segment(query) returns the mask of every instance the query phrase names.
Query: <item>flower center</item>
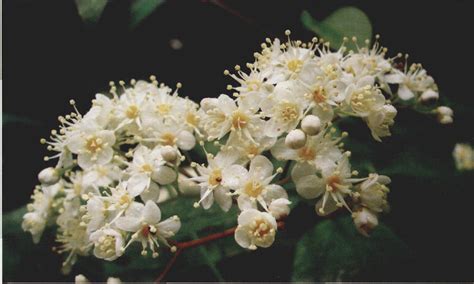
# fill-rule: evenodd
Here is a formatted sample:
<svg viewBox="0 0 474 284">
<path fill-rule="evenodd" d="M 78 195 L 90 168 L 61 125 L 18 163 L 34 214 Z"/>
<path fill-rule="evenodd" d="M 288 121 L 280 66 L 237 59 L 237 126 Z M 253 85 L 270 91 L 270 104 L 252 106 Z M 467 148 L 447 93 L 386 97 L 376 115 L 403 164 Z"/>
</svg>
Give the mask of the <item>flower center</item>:
<svg viewBox="0 0 474 284">
<path fill-rule="evenodd" d="M 298 59 L 294 59 L 289 61 L 288 61 L 287 65 L 288 69 L 292 72 L 299 72 L 304 62 Z"/>
<path fill-rule="evenodd" d="M 313 98 L 314 102 L 319 103 L 317 104 L 325 102 L 327 99 L 324 88 L 321 86 L 319 86 L 313 93 Z"/>
<path fill-rule="evenodd" d="M 158 104 L 156 107 L 157 111 L 162 115 L 164 115 L 168 114 L 171 110 L 172 106 L 169 104 Z"/>
<path fill-rule="evenodd" d="M 260 218 L 256 220 L 255 220 L 251 226 L 250 231 L 250 232 L 257 240 L 258 241 L 262 241 L 266 238 L 271 236 L 273 231 L 271 225 L 267 223 L 267 221 L 261 218 Z"/>
<path fill-rule="evenodd" d="M 119 199 L 119 204 L 121 205 L 125 205 L 130 204 L 132 200 L 128 194 L 126 193 L 122 195 Z"/>
<path fill-rule="evenodd" d="M 248 124 L 248 120 L 249 120 L 248 116 L 243 113 L 239 111 L 235 111 L 232 115 L 232 125 L 234 129 L 240 129 L 244 127 Z"/>
<path fill-rule="evenodd" d="M 262 192 L 263 190 L 263 186 L 258 182 L 250 181 L 248 182 L 247 182 L 244 188 L 245 193 L 250 196 L 255 198 L 259 196 Z"/>
<path fill-rule="evenodd" d="M 352 108 L 356 111 L 362 112 L 366 112 L 369 111 L 376 100 L 374 96 L 374 91 L 372 87 L 373 86 L 368 85 L 354 92 L 351 97 L 351 104 Z"/>
<path fill-rule="evenodd" d="M 86 149 L 90 152 L 94 154 L 98 152 L 102 149 L 103 143 L 102 139 L 95 136 L 89 136 L 86 140 Z"/>
<path fill-rule="evenodd" d="M 185 117 L 187 123 L 192 126 L 197 126 L 199 122 L 199 117 L 193 113 L 189 112 L 188 114 L 187 112 L 186 119 Z"/>
<path fill-rule="evenodd" d="M 298 156 L 303 160 L 307 161 L 314 160 L 316 153 L 312 148 L 308 147 L 302 147 L 302 148 L 298 150 Z"/>
<path fill-rule="evenodd" d="M 126 111 L 126 115 L 129 119 L 133 119 L 137 117 L 138 117 L 139 111 L 139 110 L 138 106 L 134 105 L 130 105 L 127 109 Z"/>
<path fill-rule="evenodd" d="M 165 145 L 174 146 L 176 141 L 176 137 L 171 133 L 165 133 L 161 136 L 162 144 Z"/>
<path fill-rule="evenodd" d="M 255 80 L 251 80 L 246 82 L 247 86 L 247 90 L 250 91 L 256 91 L 260 89 L 261 83 L 260 81 Z"/>
<path fill-rule="evenodd" d="M 222 181 L 222 173 L 220 169 L 214 169 L 209 176 L 208 182 L 211 186 L 215 186 L 221 183 Z"/>
<path fill-rule="evenodd" d="M 341 186 L 341 180 L 339 176 L 337 175 L 333 175 L 329 177 L 326 182 L 328 186 L 332 188 L 334 190 L 339 189 L 337 188 Z"/>
<path fill-rule="evenodd" d="M 115 247 L 116 238 L 114 236 L 108 235 L 107 236 L 103 236 L 99 239 L 99 243 L 97 247 L 100 252 L 105 258 L 109 258 L 115 256 L 116 252 Z"/>
<path fill-rule="evenodd" d="M 287 122 L 291 122 L 298 118 L 298 109 L 296 105 L 292 103 L 288 102 L 283 102 L 280 106 L 280 111 L 279 115 L 281 120 L 286 123 Z"/>
<path fill-rule="evenodd" d="M 150 164 L 146 163 L 147 164 L 143 164 L 141 168 L 142 171 L 146 173 L 151 173 L 153 171 L 153 167 Z"/>
</svg>

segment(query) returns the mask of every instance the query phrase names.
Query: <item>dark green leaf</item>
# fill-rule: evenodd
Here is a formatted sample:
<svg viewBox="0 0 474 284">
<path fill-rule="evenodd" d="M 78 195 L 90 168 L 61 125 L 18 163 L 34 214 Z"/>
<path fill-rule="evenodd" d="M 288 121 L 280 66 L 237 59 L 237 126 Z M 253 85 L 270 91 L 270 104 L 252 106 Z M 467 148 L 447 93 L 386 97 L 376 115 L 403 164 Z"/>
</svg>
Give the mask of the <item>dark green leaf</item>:
<svg viewBox="0 0 474 284">
<path fill-rule="evenodd" d="M 136 27 L 148 16 L 160 5 L 164 3 L 164 0 L 135 0 L 132 2 L 131 9 L 131 19 L 130 26 L 132 29 Z"/>
<path fill-rule="evenodd" d="M 343 41 L 344 37 L 352 38 L 353 36 L 357 37 L 360 43 L 367 39 L 371 40 L 372 36 L 372 27 L 369 19 L 363 11 L 354 7 L 343 7 L 334 12 L 322 21 L 318 21 L 313 18 L 307 10 L 303 11 L 301 18 L 303 25 L 308 29 L 314 32 L 324 39 L 330 42 L 333 48 L 339 48 Z M 355 47 L 350 41 L 348 47 L 353 49 Z"/>
<path fill-rule="evenodd" d="M 304 235 L 297 244 L 295 254 L 292 281 L 347 281 L 366 277 L 375 278 L 391 279 L 389 275 L 381 276 L 385 273 L 393 273 L 398 269 L 397 265 L 404 262 L 408 254 L 406 245 L 399 239 L 394 234 L 389 228 L 381 224 L 374 230 L 368 239 L 357 232 L 350 217 L 346 215 L 335 219 L 326 219 L 322 221 Z"/>
<path fill-rule="evenodd" d="M 106 0 L 75 0 L 76 5 L 78 10 L 78 12 L 84 23 L 89 24 L 93 24 L 97 23 L 108 1 Z"/>
</svg>

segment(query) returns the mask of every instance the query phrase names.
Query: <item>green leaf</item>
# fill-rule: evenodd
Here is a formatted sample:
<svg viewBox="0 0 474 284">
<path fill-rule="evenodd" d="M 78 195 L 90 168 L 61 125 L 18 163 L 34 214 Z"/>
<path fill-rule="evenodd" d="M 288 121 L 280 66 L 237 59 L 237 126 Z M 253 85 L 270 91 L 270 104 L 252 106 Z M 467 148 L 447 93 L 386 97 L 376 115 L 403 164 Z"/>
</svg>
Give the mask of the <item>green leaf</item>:
<svg viewBox="0 0 474 284">
<path fill-rule="evenodd" d="M 84 23 L 89 24 L 96 24 L 100 18 L 101 15 L 108 1 L 106 0 L 75 0 L 76 5 L 78 10 L 78 12 Z"/>
<path fill-rule="evenodd" d="M 317 224 L 313 229 L 309 231 L 298 241 L 295 252 L 292 281 L 345 281 L 359 279 L 365 280 L 382 279 L 392 279 L 388 274 L 396 272 L 399 263 L 406 263 L 407 247 L 389 228 L 381 224 L 374 230 L 368 239 L 357 232 L 350 217 L 346 215 L 333 219 L 326 219 Z"/>
<path fill-rule="evenodd" d="M 352 38 L 354 36 L 358 38 L 359 43 L 372 38 L 372 27 L 369 19 L 365 13 L 359 9 L 354 7 L 343 7 L 334 12 L 322 21 L 318 21 L 313 18 L 307 10 L 303 11 L 301 17 L 301 21 L 306 28 L 316 33 L 326 41 L 330 42 L 332 48 L 338 48 L 341 46 L 344 37 Z M 348 42 L 347 46 L 351 49 L 355 49 L 355 45 L 352 42 Z"/>
<path fill-rule="evenodd" d="M 134 0 L 131 5 L 131 17 L 130 28 L 135 28 L 148 16 L 159 6 L 164 3 L 164 0 Z"/>
<path fill-rule="evenodd" d="M 2 125 L 4 125 L 12 123 L 18 123 L 31 125 L 34 124 L 39 124 L 33 120 L 28 118 L 22 117 L 16 115 L 4 113 L 2 113 Z"/>
</svg>

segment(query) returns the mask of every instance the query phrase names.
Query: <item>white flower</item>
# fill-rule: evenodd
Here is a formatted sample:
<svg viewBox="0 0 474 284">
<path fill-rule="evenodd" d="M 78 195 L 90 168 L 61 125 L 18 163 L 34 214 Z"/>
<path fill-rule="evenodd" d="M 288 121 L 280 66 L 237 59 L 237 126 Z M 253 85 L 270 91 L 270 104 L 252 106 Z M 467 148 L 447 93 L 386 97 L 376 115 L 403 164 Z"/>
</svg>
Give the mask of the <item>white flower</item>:
<svg viewBox="0 0 474 284">
<path fill-rule="evenodd" d="M 234 173 L 230 171 L 232 165 L 235 164 L 240 157 L 239 152 L 232 150 L 225 150 L 219 152 L 215 157 L 211 156 L 208 156 L 208 166 L 197 165 L 196 169 L 200 175 L 189 179 L 198 183 L 201 189 L 201 199 L 194 205 L 202 204 L 203 208 L 207 209 L 211 207 L 215 199 L 222 210 L 227 211 L 229 210 L 232 204 L 232 198 L 230 195 L 230 189 L 228 184 L 229 180 L 235 178 Z"/>
<path fill-rule="evenodd" d="M 269 118 L 265 127 L 265 135 L 272 137 L 277 137 L 284 133 L 294 129 L 302 119 L 305 108 L 305 100 L 303 95 L 304 93 L 302 89 L 294 82 L 282 82 L 277 85 L 269 98 L 263 101 L 261 105 L 262 111 L 265 116 Z"/>
<path fill-rule="evenodd" d="M 72 133 L 70 135 L 67 140 L 67 146 L 71 151 L 73 153 L 78 155 L 78 163 L 81 168 L 86 169 L 91 167 L 96 164 L 104 165 L 110 162 L 113 156 L 113 150 L 112 148 L 115 143 L 115 136 L 113 131 L 100 129 L 93 125 L 82 124 L 80 128 Z"/>
<path fill-rule="evenodd" d="M 97 164 L 91 167 L 84 171 L 83 178 L 83 182 L 86 187 L 92 187 L 96 189 L 100 187 L 106 187 L 121 179 L 122 175 L 122 171 L 118 165 L 111 163 L 104 165 Z"/>
<path fill-rule="evenodd" d="M 375 214 L 370 210 L 366 208 L 363 207 L 353 213 L 352 214 L 353 220 L 356 227 L 359 232 L 363 235 L 367 237 L 369 236 L 369 232 L 378 225 L 378 218 L 376 214 Z"/>
<path fill-rule="evenodd" d="M 470 145 L 466 144 L 459 143 L 457 144 L 456 144 L 453 151 L 453 155 L 457 169 L 462 171 L 463 170 L 474 170 L 474 151 Z"/>
<path fill-rule="evenodd" d="M 380 110 L 376 111 L 370 113 L 366 120 L 369 127 L 372 135 L 375 140 L 381 142 L 381 137 L 391 136 L 390 128 L 394 123 L 394 119 L 397 114 L 396 108 L 389 104 L 385 104 Z"/>
<path fill-rule="evenodd" d="M 351 184 L 357 180 L 351 179 L 350 165 L 346 154 L 334 165 L 330 165 L 322 168 L 319 175 L 316 173 L 318 172 L 314 166 L 302 163 L 300 164 L 296 164 L 292 171 L 292 178 L 295 184 L 297 192 L 304 198 L 309 199 L 317 198 L 323 195 L 316 204 L 315 208 L 318 214 L 323 215 L 327 215 L 333 212 L 339 207 L 345 206 L 350 212 L 350 210 L 345 200 L 345 196 L 352 195 Z"/>
<path fill-rule="evenodd" d="M 177 149 L 188 151 L 195 147 L 196 141 L 195 137 L 184 122 L 173 121 L 173 120 L 166 122 L 160 122 L 160 120 L 150 120 L 143 128 L 143 133 L 146 138 L 140 139 L 143 143 L 152 142 L 162 146 L 171 146 Z"/>
<path fill-rule="evenodd" d="M 249 208 L 257 208 L 257 204 L 260 204 L 264 209 L 268 211 L 268 207 L 273 200 L 281 198 L 288 199 L 288 195 L 283 187 L 279 185 L 271 183 L 276 174 L 273 174 L 273 164 L 264 156 L 259 155 L 252 159 L 248 171 L 243 167 L 239 165 L 233 165 L 228 169 L 232 176 L 228 180 L 229 186 L 236 190 L 236 192 L 239 196 L 237 200 L 240 209 L 243 210 Z"/>
<path fill-rule="evenodd" d="M 235 232 L 235 240 L 241 247 L 253 250 L 257 249 L 257 247 L 261 247 L 266 248 L 271 246 L 274 241 L 277 228 L 277 224 L 275 218 L 271 214 L 259 211 L 255 209 L 246 209 L 239 214 L 238 221 L 238 226 Z"/>
<path fill-rule="evenodd" d="M 146 93 L 138 92 L 132 88 L 130 88 L 125 90 L 125 93 L 121 95 L 117 103 L 114 113 L 116 118 L 121 123 L 117 126 L 117 130 L 124 127 L 127 130 L 135 131 L 137 127 L 140 128 L 142 127 L 143 111 L 147 103 L 146 97 Z"/>
<path fill-rule="evenodd" d="M 264 123 L 256 113 L 258 109 L 257 102 L 254 103 L 248 102 L 248 104 L 240 103 L 238 106 L 235 101 L 226 95 L 221 95 L 216 99 L 204 99 L 201 103 L 204 112 L 203 123 L 203 128 L 207 135 L 208 140 L 220 139 L 230 132 L 241 140 L 248 139 L 252 140 L 260 130 L 261 133 Z"/>
<path fill-rule="evenodd" d="M 333 139 L 330 135 L 326 135 L 323 131 L 319 134 L 314 136 L 307 136 L 306 143 L 301 149 L 292 149 L 286 146 L 284 137 L 279 139 L 271 150 L 272 155 L 279 160 L 293 160 L 299 163 L 309 163 L 319 167 L 325 167 L 329 164 L 330 165 L 334 164 L 342 155 L 341 150 L 336 145 L 339 143 L 340 139 Z"/>
<path fill-rule="evenodd" d="M 386 176 L 374 174 L 371 174 L 365 181 L 360 184 L 359 195 L 361 205 L 369 209 L 374 212 L 380 212 L 388 210 L 387 193 L 390 191 L 386 185 L 390 183 L 390 178 Z"/>
<path fill-rule="evenodd" d="M 29 212 L 23 216 L 22 229 L 31 233 L 33 238 L 33 243 L 38 243 L 45 228 L 47 223 L 50 222 L 50 218 L 52 214 L 53 209 L 52 207 L 54 199 L 58 192 L 62 190 L 63 186 L 61 182 L 56 183 L 56 184 L 48 186 L 43 186 L 39 188 L 36 188 L 32 197 L 33 202 L 27 206 Z"/>
<path fill-rule="evenodd" d="M 133 160 L 130 164 L 127 170 L 130 176 L 127 185 L 127 190 L 134 196 L 141 194 L 146 189 L 150 187 L 152 180 L 160 184 L 166 185 L 175 181 L 177 176 L 176 172 L 171 168 L 165 165 L 166 161 L 161 157 L 161 148 L 157 147 L 151 150 L 144 146 L 138 146 L 135 150 L 133 156 Z"/>
<path fill-rule="evenodd" d="M 90 239 L 94 244 L 94 248 L 93 252 L 96 257 L 110 261 L 112 261 L 121 256 L 123 252 L 122 249 L 124 244 L 122 234 L 118 231 L 111 228 L 104 228 L 94 232 L 90 235 Z"/>
<path fill-rule="evenodd" d="M 347 106 L 349 111 L 358 116 L 362 117 L 366 117 L 372 112 L 377 111 L 381 109 L 385 103 L 385 98 L 381 92 L 378 88 L 374 86 L 374 77 L 370 76 L 366 76 L 359 79 L 354 83 L 348 86 L 345 92 L 345 102 Z"/>
<path fill-rule="evenodd" d="M 435 92 L 437 92 L 437 87 L 435 83 L 433 78 L 427 74 L 426 70 L 422 68 L 421 64 L 412 64 L 409 69 L 403 72 L 393 69 L 392 73 L 385 76 L 386 82 L 393 84 L 398 84 L 399 86 L 397 93 L 399 97 L 403 100 L 408 100 L 418 96 L 424 92 L 428 90 Z"/>
<path fill-rule="evenodd" d="M 146 253 L 146 248 L 149 246 L 152 252 L 152 257 L 156 257 L 159 255 L 154 249 L 159 247 L 158 240 L 167 244 L 166 239 L 175 235 L 181 226 L 178 216 L 173 216 L 161 222 L 161 211 L 154 201 L 147 201 L 145 205 L 140 203 L 136 203 L 126 212 L 125 216 L 118 218 L 115 225 L 120 229 L 125 231 L 134 233 L 130 242 L 127 246 L 132 242 L 136 241 L 141 243 L 143 248 L 144 254 Z"/>
</svg>

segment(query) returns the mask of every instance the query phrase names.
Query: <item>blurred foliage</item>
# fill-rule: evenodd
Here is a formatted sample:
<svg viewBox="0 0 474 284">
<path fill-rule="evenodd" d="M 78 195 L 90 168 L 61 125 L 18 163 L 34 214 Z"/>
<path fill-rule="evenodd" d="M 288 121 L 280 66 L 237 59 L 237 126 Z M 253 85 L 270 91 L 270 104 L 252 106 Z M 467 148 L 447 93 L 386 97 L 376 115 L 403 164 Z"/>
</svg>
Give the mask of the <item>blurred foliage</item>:
<svg viewBox="0 0 474 284">
<path fill-rule="evenodd" d="M 104 11 L 105 7 L 107 4 L 108 0 L 75 0 L 79 15 L 86 24 L 94 24 L 98 22 L 103 11 Z"/>
<path fill-rule="evenodd" d="M 354 229 L 353 221 L 350 216 L 345 215 L 334 219 L 326 219 L 320 222 L 309 231 L 297 242 L 294 260 L 292 281 L 349 281 L 354 279 L 364 271 L 368 276 L 371 270 L 377 271 L 376 275 L 381 275 L 383 270 L 396 265 L 406 260 L 408 249 L 404 243 L 399 240 L 389 228 L 381 224 L 374 230 L 369 239 L 361 235 Z M 392 279 L 388 277 L 384 279 Z"/>
<path fill-rule="evenodd" d="M 365 13 L 359 9 L 354 7 L 343 7 L 334 12 L 322 21 L 315 20 L 308 11 L 304 10 L 301 15 L 301 21 L 306 28 L 314 32 L 326 41 L 330 42 L 332 48 L 339 48 L 343 42 L 343 38 L 346 37 L 350 40 L 347 45 L 348 48 L 353 49 L 356 47 L 350 39 L 354 36 L 357 37 L 359 44 L 367 39 L 372 40 L 372 27 L 369 19 Z"/>
<path fill-rule="evenodd" d="M 130 26 L 132 29 L 136 27 L 160 5 L 164 3 L 166 1 L 162 0 L 134 0 L 131 5 L 131 15 Z"/>
<path fill-rule="evenodd" d="M 38 124 L 38 122 L 28 118 L 15 115 L 6 113 L 2 113 L 2 118 L 1 116 L 2 124 L 3 125 L 11 123 L 19 123 L 33 125 Z"/>
<path fill-rule="evenodd" d="M 83 21 L 87 25 L 93 25 L 97 23 L 100 19 L 103 12 L 109 0 L 75 0 L 78 12 Z M 159 6 L 165 2 L 165 0 L 132 0 L 130 8 L 130 28 L 133 29 L 135 28 L 148 16 Z"/>
</svg>

